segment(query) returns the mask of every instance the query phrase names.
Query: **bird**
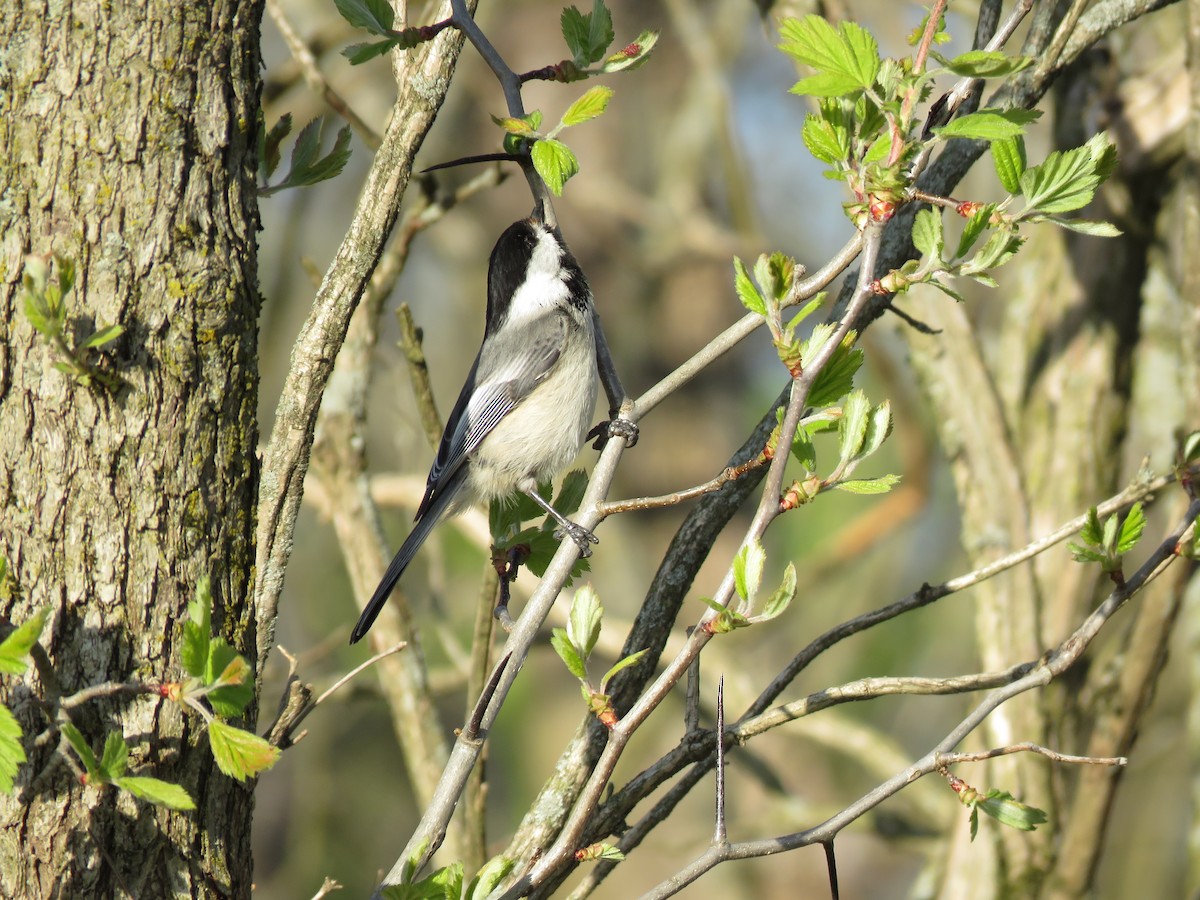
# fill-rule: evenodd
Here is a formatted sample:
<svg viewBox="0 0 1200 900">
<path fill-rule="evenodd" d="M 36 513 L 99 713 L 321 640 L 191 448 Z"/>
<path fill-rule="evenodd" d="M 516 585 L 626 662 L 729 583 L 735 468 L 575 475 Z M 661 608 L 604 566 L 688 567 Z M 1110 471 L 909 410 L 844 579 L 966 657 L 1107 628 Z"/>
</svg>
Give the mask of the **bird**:
<svg viewBox="0 0 1200 900">
<path fill-rule="evenodd" d="M 352 645 L 367 633 L 415 554 L 439 520 L 474 502 L 487 503 L 520 491 L 528 495 L 560 525 L 557 533 L 571 537 L 586 557 L 598 539 L 588 530 L 558 513 L 537 491 L 537 485 L 553 477 L 573 460 L 587 437 L 598 394 L 599 382 L 592 293 L 582 270 L 557 230 L 536 215 L 514 222 L 498 238 L 489 259 L 485 329 L 482 344 L 446 423 L 413 528 L 397 551 L 351 634 Z"/>
</svg>

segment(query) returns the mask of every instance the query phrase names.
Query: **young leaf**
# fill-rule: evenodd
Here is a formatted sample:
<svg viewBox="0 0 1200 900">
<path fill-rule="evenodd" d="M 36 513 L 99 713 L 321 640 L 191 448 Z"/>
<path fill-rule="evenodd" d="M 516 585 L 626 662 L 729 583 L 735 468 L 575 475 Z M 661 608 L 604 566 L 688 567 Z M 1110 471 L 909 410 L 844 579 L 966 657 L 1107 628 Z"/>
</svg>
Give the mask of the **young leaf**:
<svg viewBox="0 0 1200 900">
<path fill-rule="evenodd" d="M 890 408 L 890 402 L 885 400 L 871 412 L 863 445 L 857 457 L 862 460 L 875 453 L 890 434 L 892 429 L 892 420 Z"/>
<path fill-rule="evenodd" d="M 1027 57 L 1011 57 L 997 51 L 971 50 L 945 62 L 946 67 L 956 75 L 974 78 L 990 78 L 1005 77 L 1020 71 L 1031 65 L 1033 60 Z"/>
<path fill-rule="evenodd" d="M 240 782 L 273 766 L 281 752 L 258 735 L 235 727 L 220 720 L 215 719 L 208 723 L 208 734 L 215 761 L 222 772 Z"/>
<path fill-rule="evenodd" d="M 1121 237 L 1122 231 L 1114 225 L 1108 222 L 1079 219 L 1062 219 L 1055 217 L 1048 217 L 1044 218 L 1034 218 L 1033 221 L 1046 221 L 1068 230 L 1096 237 Z"/>
<path fill-rule="evenodd" d="M 1034 831 L 1037 826 L 1047 821 L 1046 813 L 1040 809 L 1018 802 L 1009 792 L 991 789 L 977 802 L 977 808 L 1003 824 L 1024 831 Z"/>
<path fill-rule="evenodd" d="M 1051 152 L 1041 165 L 1028 168 L 1021 176 L 1020 183 L 1029 211 L 1044 214 L 1064 213 L 1081 208 L 1091 202 L 1097 188 L 1111 173 L 1116 165 L 1116 150 L 1104 134 L 1097 134 L 1083 146 L 1066 151 Z"/>
<path fill-rule="evenodd" d="M 912 239 L 915 246 L 922 256 L 928 256 L 940 261 L 944 246 L 943 229 L 943 223 L 940 211 L 936 212 L 932 209 L 926 208 L 918 211 L 913 224 Z"/>
<path fill-rule="evenodd" d="M 577 648 L 584 659 L 591 655 L 599 636 L 603 614 L 603 608 L 596 593 L 591 586 L 585 585 L 577 590 L 574 596 L 568 619 L 567 634 L 572 644 Z"/>
<path fill-rule="evenodd" d="M 972 214 L 965 225 L 954 258 L 964 258 L 987 228 L 996 208 L 996 204 L 987 204 Z"/>
<path fill-rule="evenodd" d="M 506 877 L 513 869 L 515 862 L 513 858 L 501 855 L 494 857 L 485 864 L 470 882 L 464 896 L 464 900 L 485 900 Z"/>
<path fill-rule="evenodd" d="M 1133 505 L 1122 522 L 1119 535 L 1116 544 L 1116 553 L 1122 556 L 1132 550 L 1142 535 L 1146 526 L 1146 519 L 1140 502 Z"/>
<path fill-rule="evenodd" d="M 341 52 L 348 60 L 351 65 L 360 65 L 385 53 L 397 46 L 398 42 L 394 37 L 376 42 L 359 42 L 345 47 Z"/>
<path fill-rule="evenodd" d="M 118 338 L 125 331 L 122 325 L 112 325 L 95 332 L 86 339 L 81 346 L 84 348 L 97 348 Z"/>
<path fill-rule="evenodd" d="M 1096 507 L 1091 507 L 1088 512 L 1086 522 L 1080 533 L 1081 539 L 1087 544 L 1094 546 L 1099 546 L 1103 539 L 1103 529 L 1098 518 L 1098 511 Z"/>
<path fill-rule="evenodd" d="M 808 404 L 818 408 L 835 402 L 852 389 L 854 377 L 865 358 L 862 349 L 854 347 L 858 332 L 851 330 L 845 337 L 814 381 L 808 397 Z M 831 326 L 822 325 L 815 328 L 809 339 L 802 345 L 802 360 L 807 367 L 833 331 Z"/>
<path fill-rule="evenodd" d="M 605 110 L 614 92 L 610 87 L 598 85 L 591 88 L 575 101 L 563 115 L 561 121 L 564 126 L 572 126 L 600 116 Z"/>
<path fill-rule="evenodd" d="M 220 686 L 208 692 L 207 698 L 214 711 L 219 715 L 228 718 L 234 718 L 241 715 L 253 698 L 254 687 L 248 662 L 223 640 L 218 638 L 212 642 L 213 651 L 210 662 L 215 676 L 209 683 L 216 683 Z"/>
<path fill-rule="evenodd" d="M 875 478 L 867 479 L 842 481 L 834 485 L 836 489 L 855 494 L 879 494 L 888 492 L 902 479 L 897 475 L 890 474 Z"/>
<path fill-rule="evenodd" d="M 552 647 L 562 660 L 572 675 L 582 680 L 587 680 L 587 674 L 585 662 L 570 639 L 565 629 L 559 628 L 553 628 L 551 636 L 551 643 Z"/>
<path fill-rule="evenodd" d="M 394 12 L 388 0 L 335 0 L 335 5 L 342 17 L 353 26 L 367 31 L 373 34 L 387 34 L 392 27 L 394 20 Z"/>
<path fill-rule="evenodd" d="M 795 598 L 797 590 L 797 573 L 794 564 L 789 562 L 785 570 L 781 584 L 766 602 L 760 614 L 754 618 L 758 621 L 769 621 L 781 615 Z"/>
<path fill-rule="evenodd" d="M 212 601 L 209 576 L 202 576 L 197 583 L 195 598 L 189 603 L 187 611 L 188 620 L 183 624 L 183 638 L 181 654 L 181 664 L 185 672 L 192 677 L 199 678 L 203 677 L 209 661 L 211 634 L 211 613 Z"/>
<path fill-rule="evenodd" d="M 1104 554 L 1094 549 L 1070 541 L 1068 548 L 1071 553 L 1074 560 L 1084 563 L 1105 562 L 1106 558 Z"/>
<path fill-rule="evenodd" d="M 817 77 L 804 80 L 791 90 L 795 92 L 810 92 L 799 89 L 806 84 L 829 96 L 873 87 L 881 63 L 877 45 L 870 33 L 853 22 L 843 21 L 836 30 L 824 19 L 815 15 L 808 15 L 800 19 L 789 19 L 784 21 L 779 31 L 783 40 L 779 47 L 786 53 L 817 71 Z"/>
<path fill-rule="evenodd" d="M 653 31 L 643 31 L 637 38 L 615 53 L 607 57 L 600 68 L 601 74 L 610 74 L 622 71 L 628 71 L 638 68 L 647 61 L 657 42 L 659 34 Z"/>
<path fill-rule="evenodd" d="M 0 704 L 0 793 L 12 794 L 15 778 L 19 770 L 20 765 L 27 761 L 26 755 L 21 744 L 22 730 L 15 717 L 7 706 Z"/>
<path fill-rule="evenodd" d="M 612 26 L 611 14 L 602 0 L 594 0 L 592 12 L 585 15 L 573 6 L 565 8 L 561 15 L 560 22 L 564 38 L 576 61 L 584 65 L 599 61 L 615 36 Z"/>
<path fill-rule="evenodd" d="M 991 142 L 990 147 L 997 175 L 1005 190 L 1014 195 L 1021 192 L 1020 179 L 1027 167 L 1025 147 L 1023 137 L 1019 136 Z"/>
<path fill-rule="evenodd" d="M 734 264 L 735 274 L 735 288 L 742 305 L 748 310 L 764 317 L 767 313 L 765 302 L 750 277 L 740 257 L 735 256 Z"/>
<path fill-rule="evenodd" d="M 159 806 L 184 811 L 195 809 L 195 803 L 187 792 L 182 786 L 151 777 L 139 776 L 125 776 L 112 779 L 112 783 L 120 789 L 125 790 L 138 798 Z"/>
<path fill-rule="evenodd" d="M 615 676 L 621 671 L 640 662 L 648 651 L 648 648 L 644 648 L 620 660 L 609 669 L 602 678 L 600 688 L 600 692 L 606 692 L 608 685 Z"/>
<path fill-rule="evenodd" d="M 1040 110 L 1011 109 L 986 109 L 954 119 L 949 123 L 933 130 L 942 138 L 961 138 L 992 141 L 1014 138 L 1022 134 L 1026 126 L 1041 116 Z"/>
<path fill-rule="evenodd" d="M 49 607 L 42 607 L 7 636 L 0 644 L 0 673 L 19 675 L 24 673 L 29 665 L 25 660 L 42 633 L 49 611 Z"/>
<path fill-rule="evenodd" d="M 565 144 L 553 139 L 540 139 L 533 144 L 530 152 L 535 169 L 556 196 L 561 196 L 565 183 L 579 171 L 578 161 L 574 154 Z"/>
<path fill-rule="evenodd" d="M 854 389 L 847 397 L 843 407 L 843 415 L 839 422 L 839 446 L 840 462 L 844 464 L 858 457 L 864 445 L 871 412 L 871 405 L 862 389 Z"/>
<path fill-rule="evenodd" d="M 99 762 L 90 746 L 75 726 L 69 722 L 62 724 L 62 732 L 82 762 L 89 778 L 98 781 L 103 781 L 100 772 Z"/>
<path fill-rule="evenodd" d="M 831 164 L 847 162 L 850 154 L 849 135 L 844 128 L 839 131 L 832 122 L 821 116 L 809 114 L 805 120 L 802 132 L 802 139 L 809 152 L 819 161 Z"/>
<path fill-rule="evenodd" d="M 128 747 L 120 731 L 112 731 L 107 734 L 104 748 L 99 765 L 99 769 L 107 782 L 124 775 L 127 767 L 128 757 Z"/>
<path fill-rule="evenodd" d="M 755 540 L 742 546 L 733 561 L 733 570 L 736 590 L 740 598 L 750 604 L 754 602 L 761 584 L 762 574 L 765 561 L 765 551 L 759 541 Z"/>
</svg>

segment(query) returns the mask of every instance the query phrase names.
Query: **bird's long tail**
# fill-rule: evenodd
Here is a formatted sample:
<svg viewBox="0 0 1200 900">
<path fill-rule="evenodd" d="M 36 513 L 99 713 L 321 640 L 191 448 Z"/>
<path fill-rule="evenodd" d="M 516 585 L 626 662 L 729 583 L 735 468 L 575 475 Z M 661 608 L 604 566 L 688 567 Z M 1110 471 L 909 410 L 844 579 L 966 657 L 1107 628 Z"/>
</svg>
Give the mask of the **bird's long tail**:
<svg viewBox="0 0 1200 900">
<path fill-rule="evenodd" d="M 381 581 L 353 629 L 350 639 L 351 644 L 358 642 L 370 629 L 403 573 L 433 528 L 443 516 L 458 494 L 462 481 L 457 478 L 457 483 L 453 483 L 438 495 L 420 517 L 390 563 Z"/>
</svg>

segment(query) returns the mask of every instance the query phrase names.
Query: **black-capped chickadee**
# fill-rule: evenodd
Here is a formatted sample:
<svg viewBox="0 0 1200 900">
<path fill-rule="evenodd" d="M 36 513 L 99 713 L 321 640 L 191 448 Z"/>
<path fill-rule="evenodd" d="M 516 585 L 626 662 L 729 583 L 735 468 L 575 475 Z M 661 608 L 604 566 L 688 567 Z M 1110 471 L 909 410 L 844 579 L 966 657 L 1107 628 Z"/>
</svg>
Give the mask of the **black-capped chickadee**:
<svg viewBox="0 0 1200 900">
<path fill-rule="evenodd" d="M 554 476 L 575 457 L 587 436 L 598 393 L 598 377 L 591 291 L 580 267 L 555 231 L 534 217 L 509 225 L 494 247 L 489 262 L 486 322 L 482 345 L 446 425 L 412 529 L 395 556 L 351 634 L 352 645 L 366 634 L 404 571 L 439 519 L 474 501 L 485 503 L 522 490 L 537 502 L 579 546 L 585 557 L 597 539 L 586 529 L 560 515 L 536 491 L 537 484 Z"/>
</svg>

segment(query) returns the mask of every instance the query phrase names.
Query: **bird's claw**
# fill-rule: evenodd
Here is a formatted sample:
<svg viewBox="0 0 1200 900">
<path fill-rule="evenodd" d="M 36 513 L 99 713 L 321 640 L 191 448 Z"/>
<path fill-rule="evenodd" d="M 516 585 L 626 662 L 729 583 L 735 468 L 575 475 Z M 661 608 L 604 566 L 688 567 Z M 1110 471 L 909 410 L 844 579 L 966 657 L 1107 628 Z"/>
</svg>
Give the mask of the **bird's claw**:
<svg viewBox="0 0 1200 900">
<path fill-rule="evenodd" d="M 638 441 L 640 430 L 638 424 L 618 416 L 612 419 L 601 422 L 591 429 L 587 436 L 588 440 L 594 438 L 593 449 L 600 450 L 606 445 L 609 439 L 619 437 L 624 439 L 626 448 L 632 448 Z"/>
<path fill-rule="evenodd" d="M 590 530 L 576 523 L 568 521 L 554 531 L 554 536 L 560 540 L 564 537 L 570 537 L 576 544 L 583 559 L 589 557 L 592 553 L 591 544 L 598 544 L 599 540 Z"/>
</svg>

